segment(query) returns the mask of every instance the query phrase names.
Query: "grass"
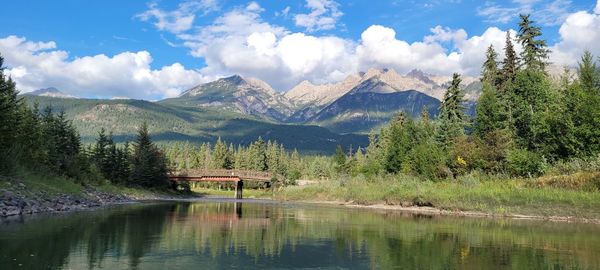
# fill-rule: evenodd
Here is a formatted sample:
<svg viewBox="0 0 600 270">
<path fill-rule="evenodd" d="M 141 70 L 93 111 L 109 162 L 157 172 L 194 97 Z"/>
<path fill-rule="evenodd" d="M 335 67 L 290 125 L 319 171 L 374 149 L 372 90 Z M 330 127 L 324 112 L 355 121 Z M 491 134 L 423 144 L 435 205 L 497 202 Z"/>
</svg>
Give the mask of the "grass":
<svg viewBox="0 0 600 270">
<path fill-rule="evenodd" d="M 0 191 L 9 191 L 28 198 L 36 198 L 42 195 L 49 198 L 56 197 L 63 195 L 72 195 L 80 197 L 87 197 L 86 186 L 76 182 L 72 179 L 66 177 L 35 172 L 23 169 L 19 169 L 13 177 L 6 177 L 0 176 Z M 143 200 L 146 199 L 153 199 L 165 197 L 174 197 L 189 196 L 189 194 L 183 194 L 179 192 L 171 190 L 158 190 L 139 188 L 134 188 L 115 184 L 105 181 L 106 182 L 92 184 L 88 183 L 88 187 L 91 187 L 98 191 L 118 195 L 124 195 L 130 198 Z"/>
<path fill-rule="evenodd" d="M 284 188 L 274 194 L 274 198 L 284 200 L 333 201 L 351 202 L 364 205 L 379 204 L 410 206 L 416 205 L 421 206 L 428 205 L 441 209 L 459 211 L 475 211 L 497 215 L 512 215 L 517 214 L 547 216 L 563 216 L 600 219 L 600 192 L 573 190 L 551 187 L 537 187 L 530 182 L 537 180 L 496 178 L 477 174 L 469 174 L 453 181 L 432 182 L 405 175 L 389 176 L 384 176 L 376 178 L 354 177 L 341 178 L 334 180 L 321 182 L 315 185 L 299 187 L 295 186 Z"/>
<path fill-rule="evenodd" d="M 63 177 L 30 172 L 31 171 L 20 170 L 17 175 L 19 176 L 13 178 L 19 181 L 0 181 L 0 189 L 12 190 L 16 190 L 26 196 L 30 195 L 34 196 L 42 192 L 50 196 L 65 194 L 82 196 L 84 192 L 84 187 L 70 179 Z"/>
</svg>

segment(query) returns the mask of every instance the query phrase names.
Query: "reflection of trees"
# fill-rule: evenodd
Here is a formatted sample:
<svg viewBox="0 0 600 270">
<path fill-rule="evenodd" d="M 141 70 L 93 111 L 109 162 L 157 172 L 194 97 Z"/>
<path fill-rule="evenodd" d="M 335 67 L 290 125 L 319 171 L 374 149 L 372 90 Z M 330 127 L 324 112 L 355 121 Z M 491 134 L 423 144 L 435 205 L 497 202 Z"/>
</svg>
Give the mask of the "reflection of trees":
<svg viewBox="0 0 600 270">
<path fill-rule="evenodd" d="M 7 269 L 31 269 L 46 268 L 53 269 L 60 268 L 68 263 L 70 252 L 83 251 L 87 253 L 89 269 L 101 265 L 104 258 L 108 253 L 118 258 L 124 255 L 128 256 L 131 268 L 136 268 L 140 258 L 153 247 L 152 236 L 161 233 L 166 218 L 166 214 L 173 205 L 163 204 L 155 205 L 137 205 L 119 209 L 100 210 L 95 212 L 83 212 L 49 218 L 36 218 L 20 226 L 12 225 L 4 229 L 0 233 L 15 234 L 22 238 L 13 239 L 0 237 L 0 264 Z"/>
<path fill-rule="evenodd" d="M 21 225 L 0 227 L 0 268 L 17 269 L 19 263 L 25 268 L 59 268 L 70 263 L 69 256 L 74 253 L 84 254 L 89 268 L 104 266 L 108 256 L 113 260 L 127 260 L 130 268 L 137 268 L 144 256 L 160 254 L 168 256 L 177 252 L 195 250 L 200 261 L 207 256 L 218 265 L 234 260 L 252 265 L 267 261 L 283 261 L 298 267 L 330 266 L 334 263 L 346 263 L 345 267 L 443 269 L 454 268 L 467 269 L 516 268 L 544 269 L 557 267 L 562 268 L 591 269 L 600 265 L 598 227 L 593 225 L 462 218 L 446 218 L 417 217 L 399 213 L 379 213 L 370 211 L 328 208 L 279 206 L 271 204 L 245 203 L 241 206 L 233 203 L 165 203 L 148 205 L 134 205 L 99 211 L 78 213 L 50 218 L 36 218 Z"/>
</svg>

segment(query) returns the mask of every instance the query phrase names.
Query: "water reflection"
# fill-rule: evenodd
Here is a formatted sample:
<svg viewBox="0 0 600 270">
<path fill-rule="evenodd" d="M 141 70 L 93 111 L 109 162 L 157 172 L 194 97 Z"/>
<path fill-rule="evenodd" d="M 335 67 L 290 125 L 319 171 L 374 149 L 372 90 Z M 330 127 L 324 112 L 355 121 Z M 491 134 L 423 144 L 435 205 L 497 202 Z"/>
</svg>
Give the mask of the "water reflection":
<svg viewBox="0 0 600 270">
<path fill-rule="evenodd" d="M 600 268 L 600 227 L 595 225 L 521 221 L 419 216 L 398 213 L 265 203 L 205 202 L 167 202 L 161 203 L 128 205 L 96 211 L 5 221 L 0 226 L 0 269 L 21 269 L 58 268 L 77 269 L 88 268 L 127 269 L 208 268 L 213 269 L 318 268 L 379 269 L 593 269 Z"/>
</svg>

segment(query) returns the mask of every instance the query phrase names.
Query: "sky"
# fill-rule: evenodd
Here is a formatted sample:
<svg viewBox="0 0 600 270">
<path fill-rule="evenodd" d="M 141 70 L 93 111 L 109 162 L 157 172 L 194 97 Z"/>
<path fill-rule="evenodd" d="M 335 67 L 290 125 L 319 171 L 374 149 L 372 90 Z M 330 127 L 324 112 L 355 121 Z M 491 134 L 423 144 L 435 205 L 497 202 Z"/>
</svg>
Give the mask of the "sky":
<svg viewBox="0 0 600 270">
<path fill-rule="evenodd" d="M 93 98 L 133 98 L 155 100 L 176 96 L 190 87 L 234 74 L 262 79 L 279 91 L 286 91 L 305 79 L 316 84 L 336 82 L 351 74 L 371 68 L 391 68 L 402 74 L 416 68 L 431 74 L 446 75 L 456 72 L 471 76 L 478 76 L 487 46 L 493 45 L 501 56 L 507 30 L 514 38 L 519 13 L 528 13 L 540 28 L 551 50 L 550 61 L 558 65 L 575 66 L 584 49 L 600 56 L 600 0 L 508 0 L 504 1 L 446 0 L 396 0 L 392 1 L 354 0 L 241 1 L 237 0 L 186 0 L 130 1 L 114 0 L 92 1 L 68 0 L 51 1 L 41 0 L 21 0 L 1 2 L 0 31 L 0 53 L 5 59 L 6 72 L 16 81 L 18 89 L 23 93 L 47 87 L 55 87 L 70 95 Z"/>
</svg>

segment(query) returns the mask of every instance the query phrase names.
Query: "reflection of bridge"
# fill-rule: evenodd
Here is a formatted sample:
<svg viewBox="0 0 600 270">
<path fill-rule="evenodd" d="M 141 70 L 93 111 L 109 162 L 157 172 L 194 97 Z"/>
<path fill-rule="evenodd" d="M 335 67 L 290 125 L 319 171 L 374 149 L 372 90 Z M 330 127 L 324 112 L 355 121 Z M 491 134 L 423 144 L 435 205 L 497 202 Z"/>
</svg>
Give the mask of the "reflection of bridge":
<svg viewBox="0 0 600 270">
<path fill-rule="evenodd" d="M 261 183 L 266 187 L 270 187 L 274 175 L 268 172 L 239 170 L 185 170 L 187 171 L 176 172 L 172 173 L 169 178 L 174 189 L 181 187 L 185 189 L 190 189 L 190 183 L 207 182 L 232 182 L 236 184 L 235 199 L 242 199 L 243 181 L 249 181 Z"/>
</svg>

